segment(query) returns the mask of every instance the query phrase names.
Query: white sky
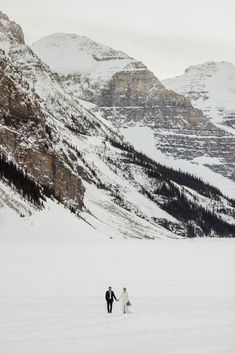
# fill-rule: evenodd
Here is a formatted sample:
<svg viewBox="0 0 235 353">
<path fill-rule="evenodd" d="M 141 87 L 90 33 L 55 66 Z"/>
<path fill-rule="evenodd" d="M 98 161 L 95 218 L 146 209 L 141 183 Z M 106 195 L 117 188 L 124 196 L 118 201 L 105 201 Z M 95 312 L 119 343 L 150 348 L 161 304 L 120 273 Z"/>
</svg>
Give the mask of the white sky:
<svg viewBox="0 0 235 353">
<path fill-rule="evenodd" d="M 235 0 L 105 0 L 0 0 L 0 9 L 8 14 L 10 18 L 20 24 L 24 31 L 26 42 L 29 44 L 46 35 L 57 32 L 76 33 L 80 35 L 85 35 L 100 42 L 124 51 L 128 54 L 142 61 L 161 79 L 181 74 L 189 66 L 211 60 L 216 61 L 227 61 L 235 63 Z"/>
</svg>

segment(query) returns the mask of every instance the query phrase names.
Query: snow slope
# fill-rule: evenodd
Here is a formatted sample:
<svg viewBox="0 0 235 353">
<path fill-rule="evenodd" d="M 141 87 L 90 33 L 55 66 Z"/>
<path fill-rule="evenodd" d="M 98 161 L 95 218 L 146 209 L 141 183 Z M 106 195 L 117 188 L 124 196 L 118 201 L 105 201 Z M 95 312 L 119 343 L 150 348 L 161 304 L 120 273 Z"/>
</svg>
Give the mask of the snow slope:
<svg viewBox="0 0 235 353">
<path fill-rule="evenodd" d="M 45 203 L 44 207 L 41 211 L 32 204 L 24 199 L 14 190 L 0 180 L 0 242 L 21 242 L 25 241 L 30 242 L 39 242 L 44 240 L 49 241 L 64 241 L 68 242 L 76 240 L 83 241 L 102 239 L 106 238 L 106 236 L 95 229 L 82 219 L 73 214 L 61 204 L 48 198 Z"/>
<path fill-rule="evenodd" d="M 6 353 L 75 353 L 79 352 L 86 353 L 131 352 L 142 353 L 147 352 L 182 353 L 230 353 L 235 351 L 235 279 L 233 271 L 235 264 L 235 243 L 233 239 L 160 240 L 156 241 L 138 240 L 76 241 L 70 242 L 48 241 L 47 236 L 39 241 L 16 241 L 2 242 L 0 233 L 0 280 L 1 284 L 0 299 L 0 351 Z M 106 314 L 104 293 L 108 285 L 112 285 L 115 292 L 119 296 L 122 287 L 127 286 L 132 304 L 132 314 L 125 316 L 121 313 L 121 305 L 115 301 L 113 315 Z"/>
<path fill-rule="evenodd" d="M 221 124 L 221 123 L 225 123 L 229 126 L 233 125 L 235 118 L 235 65 L 227 62 L 206 62 L 206 63 L 193 66 L 186 69 L 184 74 L 176 77 L 163 80 L 162 83 L 169 89 L 171 89 L 189 98 L 193 105 L 198 108 L 203 110 L 204 114 L 211 118 L 213 122 Z M 231 119 L 231 124 L 229 123 Z"/>
<path fill-rule="evenodd" d="M 174 238 L 179 238 L 171 232 L 157 225 L 151 224 L 147 220 L 142 219 L 112 203 L 109 197 L 100 191 L 94 186 L 86 184 L 86 193 L 85 204 L 87 211 L 83 212 L 80 216 L 75 215 L 63 205 L 49 199 L 44 204 L 44 208 L 39 210 L 21 197 L 8 186 L 0 181 L 0 225 L 1 229 L 0 236 L 0 240 L 5 241 L 21 241 L 25 240 L 30 241 L 39 241 L 43 239 L 54 241 L 96 240 L 109 238 L 113 239 L 128 238 L 145 238 L 150 239 L 167 237 Z M 142 200 L 143 207 L 156 216 L 156 209 L 150 205 L 143 197 Z M 165 217 L 171 219 L 171 217 L 159 208 L 159 216 Z M 135 193 L 131 196 L 135 198 Z"/>
<path fill-rule="evenodd" d="M 96 42 L 85 36 L 80 36 L 76 34 L 57 33 L 44 37 L 32 45 L 34 52 L 39 55 L 40 59 L 49 65 L 54 71 L 64 75 L 69 74 L 79 74 L 89 75 L 95 79 L 101 78 L 106 79 L 118 71 L 136 69 L 136 61 L 124 53 L 113 49 L 102 44 Z M 139 63 L 142 69 L 146 67 L 143 64 Z M 60 58 L 60 60 L 55 60 L 55 58 Z"/>
<path fill-rule="evenodd" d="M 173 159 L 170 155 L 166 155 L 156 148 L 156 139 L 154 135 L 154 131 L 150 128 L 141 124 L 137 124 L 137 125 L 120 129 L 121 133 L 125 136 L 126 140 L 133 144 L 136 148 L 155 160 L 167 166 L 187 172 L 193 174 L 221 190 L 224 194 L 235 199 L 235 183 L 231 180 L 222 176 L 221 174 L 215 172 L 206 166 L 211 163 L 215 164 L 215 158 L 210 158 L 205 156 L 194 158 L 191 162 L 183 159 Z M 218 158 L 217 162 L 218 166 L 220 164 L 220 160 Z"/>
</svg>

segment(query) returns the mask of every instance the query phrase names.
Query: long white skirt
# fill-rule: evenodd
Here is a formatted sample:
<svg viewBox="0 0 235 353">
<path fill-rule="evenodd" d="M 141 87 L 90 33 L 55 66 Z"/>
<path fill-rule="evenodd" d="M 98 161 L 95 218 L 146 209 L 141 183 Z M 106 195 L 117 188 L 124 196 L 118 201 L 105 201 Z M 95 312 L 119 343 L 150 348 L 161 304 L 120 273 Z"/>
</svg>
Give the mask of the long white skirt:
<svg viewBox="0 0 235 353">
<path fill-rule="evenodd" d="M 122 303 L 122 311 L 125 315 L 125 313 L 130 313 L 129 306 L 126 305 L 126 301 L 125 303 Z"/>
</svg>

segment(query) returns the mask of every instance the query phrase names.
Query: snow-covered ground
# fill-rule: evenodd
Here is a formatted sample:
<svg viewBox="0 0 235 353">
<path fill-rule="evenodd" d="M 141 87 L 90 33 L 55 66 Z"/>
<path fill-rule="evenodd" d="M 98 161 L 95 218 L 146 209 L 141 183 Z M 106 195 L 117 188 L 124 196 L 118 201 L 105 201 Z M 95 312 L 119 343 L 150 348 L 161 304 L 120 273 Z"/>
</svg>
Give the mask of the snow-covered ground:
<svg viewBox="0 0 235 353">
<path fill-rule="evenodd" d="M 231 353 L 235 351 L 235 278 L 234 274 L 235 262 L 235 241 L 231 239 L 157 240 L 106 240 L 94 235 L 87 242 L 84 237 L 70 238 L 69 227 L 65 240 L 57 239 L 51 230 L 48 235 L 38 239 L 27 237 L 17 239 L 12 237 L 4 238 L 0 235 L 0 281 L 1 285 L 0 298 L 0 352 L 9 353 L 89 353 L 124 352 L 147 353 L 151 352 L 172 353 Z M 121 304 L 115 302 L 112 316 L 106 313 L 104 293 L 108 285 L 112 285 L 118 296 L 122 287 L 127 286 L 132 304 L 132 314 L 124 316 L 121 312 Z"/>
</svg>

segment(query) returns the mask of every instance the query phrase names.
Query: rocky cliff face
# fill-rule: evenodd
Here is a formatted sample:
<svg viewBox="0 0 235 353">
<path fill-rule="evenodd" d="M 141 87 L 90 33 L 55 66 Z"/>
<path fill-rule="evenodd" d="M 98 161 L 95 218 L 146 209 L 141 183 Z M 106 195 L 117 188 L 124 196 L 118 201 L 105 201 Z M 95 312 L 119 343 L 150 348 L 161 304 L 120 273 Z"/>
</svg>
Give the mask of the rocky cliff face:
<svg viewBox="0 0 235 353">
<path fill-rule="evenodd" d="M 72 198 L 74 206 L 81 208 L 82 204 L 84 190 L 81 184 L 81 179 L 73 173 L 69 165 L 65 163 L 62 151 L 55 151 L 54 144 L 58 139 L 43 113 L 40 98 L 33 87 L 30 87 L 25 75 L 23 75 L 23 69 L 28 70 L 27 65 L 23 68 L 20 67 L 22 58 L 31 56 L 31 70 L 41 71 L 47 80 L 52 77 L 43 67 L 38 60 L 26 46 L 17 45 L 7 41 L 7 37 L 1 34 L 1 44 L 5 43 L 5 49 L 9 45 L 6 51 L 0 50 L 0 71 L 1 75 L 0 84 L 1 91 L 0 108 L 0 143 L 4 151 L 14 158 L 18 165 L 23 167 L 40 183 L 51 188 L 54 192 L 56 197 L 63 199 L 67 204 Z"/>
<path fill-rule="evenodd" d="M 108 116 L 115 114 L 118 117 L 113 121 L 117 126 L 119 122 L 118 116 L 122 116 L 126 124 L 133 122 L 131 121 L 148 123 L 149 122 L 154 123 L 160 127 L 171 124 L 170 120 L 178 115 L 186 117 L 201 117 L 201 112 L 193 108 L 190 103 L 182 96 L 176 94 L 172 91 L 167 91 L 159 82 L 152 72 L 145 70 L 118 72 L 114 74 L 112 78 L 103 86 L 98 95 L 94 95 L 93 101 L 101 107 Z"/>
<path fill-rule="evenodd" d="M 62 79 L 52 72 L 32 51 L 29 47 L 20 42 L 4 29 L 0 35 L 0 86 L 1 90 L 0 107 L 0 152 L 19 167 L 27 172 L 40 187 L 48 187 L 52 193 L 63 205 L 82 217 L 91 225 L 109 236 L 115 234 L 127 237 L 150 238 L 161 237 L 207 235 L 234 236 L 233 216 L 234 212 L 234 202 L 221 194 L 218 190 L 190 176 L 164 167 L 138 152 L 133 147 L 126 143 L 116 129 L 104 119 L 104 112 L 93 104 L 81 100 L 66 87 Z M 96 53 L 95 60 L 109 66 L 110 70 L 115 64 L 104 49 L 101 56 Z M 13 201 L 7 201 L 7 194 L 4 190 L 5 181 L 3 177 L 0 186 L 0 195 L 4 195 L 4 204 L 12 205 Z M 114 52 L 118 60 L 127 60 L 124 54 Z M 158 80 L 152 77 L 156 89 L 163 89 Z M 121 82 L 118 89 L 123 89 Z M 24 207 L 22 203 L 21 208 L 23 213 Z M 137 85 L 134 91 L 139 91 Z M 205 204 L 206 209 L 200 205 Z"/>
<path fill-rule="evenodd" d="M 74 35 L 56 34 L 41 39 L 33 45 L 33 50 L 55 71 L 59 74 L 61 80 L 72 94 L 79 98 L 87 100 L 96 104 L 102 109 L 105 115 L 116 127 L 130 129 L 138 124 L 152 129 L 154 133 L 154 143 L 157 149 L 166 155 L 175 159 L 182 159 L 196 163 L 200 163 L 228 178 L 235 180 L 234 168 L 235 152 L 235 140 L 233 135 L 216 125 L 199 109 L 194 108 L 189 99 L 171 90 L 166 89 L 145 65 L 123 53 L 114 50 L 94 42 L 87 38 Z M 57 57 L 63 57 L 63 62 L 58 66 Z M 211 163 L 207 162 L 209 156 Z M 207 159 L 200 158 L 207 157 Z"/>
</svg>

